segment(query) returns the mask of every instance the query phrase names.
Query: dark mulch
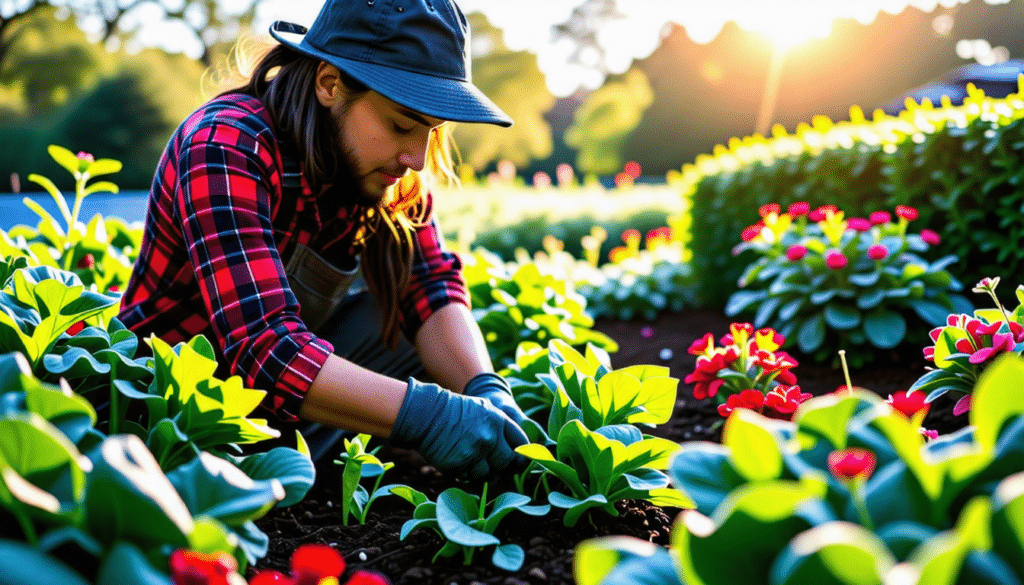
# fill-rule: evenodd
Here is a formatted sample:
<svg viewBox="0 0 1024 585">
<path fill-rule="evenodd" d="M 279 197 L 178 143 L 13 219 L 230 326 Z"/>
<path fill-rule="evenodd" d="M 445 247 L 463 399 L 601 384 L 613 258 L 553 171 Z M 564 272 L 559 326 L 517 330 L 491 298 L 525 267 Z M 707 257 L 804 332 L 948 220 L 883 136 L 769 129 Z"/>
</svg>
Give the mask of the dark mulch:
<svg viewBox="0 0 1024 585">
<path fill-rule="evenodd" d="M 462 585 L 572 585 L 573 548 L 584 539 L 605 535 L 627 535 L 667 545 L 672 521 L 679 510 L 658 508 L 643 501 L 620 501 L 618 518 L 598 512 L 569 529 L 562 525 L 560 512 L 539 519 L 514 513 L 505 519 L 498 535 L 503 543 L 519 543 L 527 553 L 523 569 L 513 574 L 491 567 L 488 554 L 478 553 L 471 567 L 461 564 L 461 556 L 432 563 L 432 558 L 443 542 L 430 531 L 416 530 L 404 541 L 398 539 L 402 524 L 411 517 L 411 506 L 395 498 L 383 498 L 374 504 L 366 525 L 340 525 L 340 491 L 336 465 L 321 466 L 317 483 L 303 502 L 285 509 L 275 509 L 256 524 L 270 536 L 270 552 L 255 568 L 273 568 L 287 572 L 288 557 L 297 546 L 308 543 L 329 544 L 343 553 L 350 570 L 363 569 L 381 572 L 395 585 L 415 584 Z M 611 357 L 614 369 L 637 364 L 663 364 L 680 380 L 692 371 L 695 358 L 686 352 L 690 344 L 708 331 L 719 337 L 728 331 L 730 319 L 715 311 L 693 310 L 678 314 L 663 314 L 655 323 L 599 321 L 596 328 L 616 339 L 621 349 Z M 654 430 L 652 434 L 679 441 L 720 440 L 716 403 L 692 399 L 690 386 L 680 383 L 679 397 L 672 421 Z M 924 373 L 925 360 L 894 355 L 852 372 L 852 383 L 884 395 L 907 388 Z M 383 479 L 389 483 L 404 483 L 423 491 L 433 500 L 442 490 L 459 484 L 438 474 L 413 452 L 384 449 L 378 455 L 397 464 Z M 818 396 L 833 391 L 845 383 L 842 370 L 804 360 L 795 371 L 802 389 Z M 963 425 L 965 417 L 952 417 L 950 402 L 934 403 L 924 426 L 946 433 Z M 491 485 L 488 492 L 493 495 L 511 487 Z M 640 334 L 643 327 L 651 327 L 654 333 L 647 338 Z M 480 486 L 461 486 L 469 492 Z"/>
</svg>

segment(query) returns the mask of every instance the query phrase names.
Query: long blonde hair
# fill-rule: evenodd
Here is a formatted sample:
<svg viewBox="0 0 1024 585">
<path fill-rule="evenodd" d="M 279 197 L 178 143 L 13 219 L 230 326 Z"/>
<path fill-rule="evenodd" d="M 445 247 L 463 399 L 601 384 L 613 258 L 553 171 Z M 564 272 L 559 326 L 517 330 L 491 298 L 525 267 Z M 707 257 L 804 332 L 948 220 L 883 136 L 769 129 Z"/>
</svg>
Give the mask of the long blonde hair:
<svg viewBox="0 0 1024 585">
<path fill-rule="evenodd" d="M 320 104 L 314 93 L 315 74 L 319 61 L 265 38 L 244 36 L 237 42 L 227 63 L 220 71 L 207 76 L 206 82 L 220 88 L 219 94 L 244 93 L 258 98 L 267 108 L 278 132 L 291 138 L 303 157 L 303 170 L 315 194 L 331 182 L 342 159 L 337 125 L 327 108 Z M 431 131 L 424 171 L 409 173 L 389 189 L 379 204 L 364 208 L 358 219 L 357 241 L 364 244 L 363 273 L 370 291 L 377 299 L 383 314 L 382 336 L 386 345 L 393 349 L 397 344 L 400 316 L 399 301 L 409 284 L 415 253 L 415 231 L 431 220 L 426 194 L 434 187 L 459 182 L 453 168 L 457 154 L 452 139 L 452 123 L 445 123 Z M 343 80 L 353 101 L 369 89 L 341 72 Z"/>
</svg>

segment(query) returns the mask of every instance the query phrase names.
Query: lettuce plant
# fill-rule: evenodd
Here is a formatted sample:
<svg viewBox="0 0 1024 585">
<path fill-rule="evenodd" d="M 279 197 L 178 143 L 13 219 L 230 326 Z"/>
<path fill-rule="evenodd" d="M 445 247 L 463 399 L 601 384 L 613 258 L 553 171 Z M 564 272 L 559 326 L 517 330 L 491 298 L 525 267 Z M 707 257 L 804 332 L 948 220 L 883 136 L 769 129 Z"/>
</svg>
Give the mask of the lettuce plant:
<svg viewBox="0 0 1024 585">
<path fill-rule="evenodd" d="M 612 352 L 617 351 L 617 344 L 609 337 L 592 329 L 595 320 L 586 312 L 586 299 L 579 295 L 567 279 L 550 273 L 544 274 L 535 263 L 525 263 L 519 266 L 508 266 L 498 258 L 482 251 L 465 257 L 466 263 L 464 273 L 470 293 L 474 316 L 487 342 L 488 350 L 496 368 L 504 368 L 513 363 L 518 345 L 526 340 L 544 344 L 553 339 L 563 340 L 576 347 L 591 343 Z"/>
<path fill-rule="evenodd" d="M 32 173 L 28 178 L 45 189 L 55 201 L 63 219 L 64 226 L 37 203 L 26 196 L 23 202 L 41 218 L 35 229 L 25 226 L 16 226 L 0 240 L 0 253 L 6 256 L 14 254 L 29 257 L 32 265 L 42 265 L 73 272 L 83 281 L 85 286 L 103 292 L 120 290 L 128 281 L 141 244 L 142 226 L 130 227 L 120 218 L 104 218 L 97 214 L 85 224 L 79 219 L 82 203 L 87 196 L 99 192 L 118 193 L 117 185 L 108 181 L 88 182 L 95 177 L 119 172 L 123 165 L 114 159 L 96 159 L 90 154 L 83 152 L 77 154 L 57 145 L 49 145 L 48 152 L 54 160 L 75 178 L 75 193 L 73 207 L 69 209 L 66 199 L 49 178 Z"/>
<path fill-rule="evenodd" d="M 669 467 L 675 486 L 693 499 L 697 508 L 683 512 L 672 532 L 671 553 L 628 541 L 591 541 L 580 546 L 575 563 L 580 583 L 700 583 L 704 584 L 889 583 L 1020 583 L 1024 575 L 1024 473 L 1020 472 L 1024 455 L 1024 404 L 1016 387 L 1024 372 L 1024 359 L 1010 354 L 1000 357 L 978 380 L 969 428 L 925 443 L 914 422 L 869 391 L 855 390 L 810 399 L 800 406 L 792 422 L 773 420 L 743 408 L 733 412 L 725 424 L 721 444 L 704 442 L 684 443 Z"/>
<path fill-rule="evenodd" d="M 931 263 L 918 254 L 939 242 L 939 235 L 927 229 L 918 234 L 907 233 L 908 223 L 918 216 L 916 208 L 897 206 L 895 223 L 888 212 L 874 212 L 870 218 L 848 218 L 833 205 L 810 211 L 805 203 L 795 203 L 784 213 L 774 204 L 761 207 L 762 220 L 743 231 L 743 242 L 734 248 L 735 255 L 751 249 L 757 258 L 745 270 L 739 283 L 741 290 L 730 296 L 724 312 L 730 316 L 753 311 L 755 327 L 773 326 L 802 352 L 821 362 L 834 355 L 834 347 L 845 349 L 854 367 L 874 359 L 877 349 L 892 349 L 900 345 L 915 322 L 908 323 L 905 315 L 913 314 L 926 326 L 939 326 L 949 314 L 971 309 L 968 300 L 955 293 L 963 287 L 945 268 L 958 260 L 951 254 Z"/>
<path fill-rule="evenodd" d="M 472 495 L 458 488 L 448 488 L 439 495 L 436 502 L 424 501 L 417 506 L 411 519 L 402 526 L 400 537 L 403 541 L 416 528 L 431 528 L 447 541 L 434 557 L 434 561 L 442 557 L 452 557 L 462 552 L 464 565 L 471 564 L 476 550 L 483 547 L 495 546 L 491 559 L 493 566 L 509 571 L 516 571 L 521 567 L 525 557 L 524 549 L 514 544 L 504 544 L 494 535 L 500 523 L 510 512 L 517 511 L 532 516 L 545 516 L 551 508 L 547 505 L 529 505 L 530 497 L 514 492 L 506 492 L 488 503 L 486 483 L 481 496 Z"/>
<path fill-rule="evenodd" d="M 1024 285 L 1018 287 L 1016 291 L 1018 306 L 1012 313 L 1005 310 L 995 293 L 1000 278 L 984 278 L 974 287 L 974 292 L 989 294 L 996 305 L 996 309 L 977 309 L 972 316 L 966 314 L 950 315 L 944 326 L 933 329 L 930 333 L 934 345 L 924 349 L 924 358 L 934 363 L 934 367 L 911 386 L 910 391 L 926 393 L 926 401 L 930 403 L 944 394 L 950 393 L 959 397 L 954 409 L 954 414 L 961 415 L 970 409 L 972 391 L 982 371 L 990 365 L 998 355 L 1004 352 L 1024 353 Z"/>
<path fill-rule="evenodd" d="M 383 474 L 394 466 L 394 462 L 383 462 L 375 455 L 380 447 L 367 451 L 366 447 L 371 439 L 369 434 L 360 434 L 352 439 L 344 439 L 345 449 L 334 463 L 343 466 L 342 477 L 342 524 L 347 526 L 350 516 L 356 517 L 360 524 L 365 524 L 371 504 L 380 497 L 388 495 L 397 495 L 416 506 L 427 500 L 426 496 L 417 490 L 402 484 L 391 484 L 380 486 Z M 365 478 L 373 478 L 373 488 L 369 491 L 360 483 Z"/>
<path fill-rule="evenodd" d="M 685 383 L 694 384 L 693 396 L 697 399 L 715 398 L 719 402 L 718 413 L 725 418 L 734 410 L 739 407 L 755 410 L 773 418 L 789 419 L 801 403 L 812 396 L 801 391 L 793 370 L 798 364 L 788 353 L 780 350 L 786 339 L 773 329 L 766 327 L 755 331 L 751 323 L 732 323 L 729 332 L 721 338 L 721 346 L 716 345 L 714 337 L 710 332 L 690 345 L 689 353 L 696 356 L 695 370 L 684 379 Z"/>
<path fill-rule="evenodd" d="M 614 503 L 623 499 L 644 499 L 661 506 L 688 507 L 693 504 L 687 497 L 669 486 L 669 478 L 663 471 L 667 467 L 670 456 L 678 450 L 679 445 L 669 440 L 643 435 L 635 426 L 624 424 L 603 426 L 591 431 L 577 418 L 565 423 L 557 434 L 557 440 L 554 453 L 545 445 L 533 443 L 516 448 L 518 452 L 558 479 L 569 494 L 551 488 L 548 494 L 549 504 L 566 510 L 563 521 L 566 526 L 573 526 L 586 511 L 592 508 L 598 508 L 613 516 L 619 515 Z"/>
</svg>

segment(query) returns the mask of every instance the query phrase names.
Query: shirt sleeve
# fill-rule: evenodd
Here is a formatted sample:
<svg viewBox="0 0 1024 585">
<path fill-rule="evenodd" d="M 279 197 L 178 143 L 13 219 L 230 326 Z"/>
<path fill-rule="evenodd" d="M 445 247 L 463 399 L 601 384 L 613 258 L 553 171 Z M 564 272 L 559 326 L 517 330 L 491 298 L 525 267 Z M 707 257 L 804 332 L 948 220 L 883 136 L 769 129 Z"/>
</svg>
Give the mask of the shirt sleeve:
<svg viewBox="0 0 1024 585">
<path fill-rule="evenodd" d="M 243 125 L 217 123 L 194 130 L 182 148 L 176 209 L 188 251 L 216 339 L 232 372 L 242 376 L 247 386 L 269 391 L 263 404 L 284 421 L 295 421 L 306 391 L 334 348 L 308 330 L 298 315 L 298 303 L 290 288 L 276 247 L 271 215 L 271 193 L 281 191 L 270 138 Z"/>
<path fill-rule="evenodd" d="M 414 339 L 419 328 L 434 312 L 451 303 L 470 305 L 468 290 L 462 272 L 462 263 L 459 256 L 445 248 L 442 235 L 432 209 L 432 195 L 428 192 L 426 196 L 427 215 L 430 219 L 414 231 L 414 256 L 409 285 L 402 299 L 400 327 L 409 339 Z"/>
</svg>

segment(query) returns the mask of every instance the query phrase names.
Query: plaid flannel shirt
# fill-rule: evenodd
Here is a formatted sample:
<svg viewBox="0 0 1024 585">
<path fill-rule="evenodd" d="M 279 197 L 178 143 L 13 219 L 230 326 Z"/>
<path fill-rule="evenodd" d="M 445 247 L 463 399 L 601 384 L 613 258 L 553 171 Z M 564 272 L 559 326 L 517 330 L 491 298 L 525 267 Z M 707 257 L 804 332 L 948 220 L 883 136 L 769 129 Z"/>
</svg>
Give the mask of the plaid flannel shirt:
<svg viewBox="0 0 1024 585">
<path fill-rule="evenodd" d="M 299 242 L 315 250 L 340 268 L 352 267 L 363 248 L 355 242 L 354 205 L 329 205 L 341 197 L 328 191 L 317 200 L 301 173 L 289 189 L 281 151 L 290 147 L 276 140 L 268 114 L 259 99 L 234 93 L 214 99 L 189 116 L 173 134 L 157 168 L 148 203 L 144 235 L 137 263 L 123 296 L 119 318 L 141 337 L 154 334 L 172 345 L 203 333 L 219 351 L 222 373 L 241 375 L 246 386 L 269 391 L 262 405 L 283 421 L 295 422 L 303 397 L 334 347 L 308 330 L 298 316 L 299 305 L 289 286 L 282 261 Z M 400 327 L 410 339 L 431 313 L 452 302 L 470 304 L 458 256 L 446 250 L 434 218 L 414 234 L 416 252 L 410 285 L 400 300 Z"/>
</svg>

